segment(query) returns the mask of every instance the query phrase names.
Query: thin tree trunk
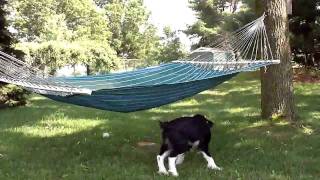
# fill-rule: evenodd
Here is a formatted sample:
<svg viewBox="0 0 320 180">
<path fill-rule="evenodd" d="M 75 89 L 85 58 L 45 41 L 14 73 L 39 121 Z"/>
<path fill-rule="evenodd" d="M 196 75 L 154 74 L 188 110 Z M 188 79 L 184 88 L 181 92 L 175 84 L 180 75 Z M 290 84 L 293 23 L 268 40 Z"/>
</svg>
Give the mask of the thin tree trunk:
<svg viewBox="0 0 320 180">
<path fill-rule="evenodd" d="M 291 61 L 292 60 L 289 40 L 288 21 L 287 17 L 286 4 L 286 0 L 264 0 L 265 7 L 266 17 L 265 21 L 272 51 L 274 57 L 281 60 L 281 63 L 278 65 L 273 65 L 261 70 L 261 102 L 262 114 L 261 114 L 263 118 L 271 118 L 274 116 L 278 116 L 286 118 L 289 121 L 295 121 L 295 111 L 293 91 L 293 73 Z"/>
<path fill-rule="evenodd" d="M 86 64 L 86 73 L 88 76 L 92 74 L 91 73 L 90 65 Z"/>
</svg>

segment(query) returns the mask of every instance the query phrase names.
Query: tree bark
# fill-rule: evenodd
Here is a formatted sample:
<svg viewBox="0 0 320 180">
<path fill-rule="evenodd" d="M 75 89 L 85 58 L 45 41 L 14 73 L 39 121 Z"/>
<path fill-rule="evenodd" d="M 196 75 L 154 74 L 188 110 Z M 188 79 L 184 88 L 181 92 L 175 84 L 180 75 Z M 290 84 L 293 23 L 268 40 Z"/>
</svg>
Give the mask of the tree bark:
<svg viewBox="0 0 320 180">
<path fill-rule="evenodd" d="M 262 69 L 261 72 L 261 98 L 262 118 L 282 117 L 290 121 L 295 121 L 295 114 L 293 82 L 293 73 L 291 61 L 291 53 L 289 41 L 289 35 L 287 14 L 286 7 L 286 0 L 264 0 L 265 7 L 266 17 L 265 21 L 268 35 L 271 47 L 274 58 L 282 60 L 279 65 L 272 65 Z"/>
<path fill-rule="evenodd" d="M 91 75 L 91 72 L 90 65 L 86 64 L 86 72 L 87 76 Z"/>
</svg>

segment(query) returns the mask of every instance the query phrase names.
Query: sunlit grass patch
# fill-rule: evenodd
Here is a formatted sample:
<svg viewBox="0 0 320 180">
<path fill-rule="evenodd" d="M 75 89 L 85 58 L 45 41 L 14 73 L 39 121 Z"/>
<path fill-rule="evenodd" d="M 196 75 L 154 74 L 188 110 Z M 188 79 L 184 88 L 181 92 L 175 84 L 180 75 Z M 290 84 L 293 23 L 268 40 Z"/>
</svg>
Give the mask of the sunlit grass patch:
<svg viewBox="0 0 320 180">
<path fill-rule="evenodd" d="M 234 108 L 229 108 L 223 111 L 225 111 L 233 114 L 240 113 L 247 113 L 252 112 L 253 108 L 249 107 L 238 107 Z"/>
<path fill-rule="evenodd" d="M 184 107 L 186 108 L 194 106 L 199 105 L 199 102 L 195 99 L 185 99 L 187 100 L 176 102 L 178 103 L 174 103 L 171 105 L 170 106 L 174 108 L 175 107 Z"/>
<path fill-rule="evenodd" d="M 230 92 L 224 91 L 226 92 L 223 92 L 215 90 L 209 90 L 205 91 L 199 94 L 205 95 L 209 95 L 220 96 L 224 96 L 228 94 Z"/>
<path fill-rule="evenodd" d="M 27 136 L 42 137 L 47 137 L 60 136 L 67 135 L 83 131 L 88 129 L 93 128 L 104 123 L 102 120 L 96 119 L 98 120 L 86 119 L 74 119 L 67 116 L 63 113 L 59 112 L 55 112 L 55 113 L 49 115 L 45 117 L 40 121 L 32 124 L 28 124 L 17 127 L 11 128 L 6 129 L 5 131 L 13 133 L 19 133 L 23 134 Z"/>
<path fill-rule="evenodd" d="M 313 134 L 314 130 L 310 127 L 306 126 L 302 126 L 301 128 L 301 132 L 305 134 L 309 135 Z"/>
</svg>

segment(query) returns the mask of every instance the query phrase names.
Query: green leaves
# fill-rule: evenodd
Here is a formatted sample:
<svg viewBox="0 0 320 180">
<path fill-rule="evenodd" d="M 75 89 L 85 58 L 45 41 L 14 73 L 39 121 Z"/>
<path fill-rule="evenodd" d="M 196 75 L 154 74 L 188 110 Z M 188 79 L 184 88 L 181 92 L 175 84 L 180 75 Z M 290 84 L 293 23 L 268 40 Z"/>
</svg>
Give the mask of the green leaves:
<svg viewBox="0 0 320 180">
<path fill-rule="evenodd" d="M 10 5 L 13 16 L 10 16 L 13 23 L 12 25 L 17 32 L 16 37 L 24 42 L 17 46 L 27 54 L 26 58 L 30 64 L 41 69 L 46 69 L 49 73 L 54 74 L 57 69 L 66 65 L 85 64 L 91 73 L 102 72 L 107 72 L 116 68 L 120 58 L 125 59 L 132 59 L 147 60 L 146 65 L 155 64 L 162 59 L 172 60 L 183 56 L 182 44 L 176 34 L 171 35 L 167 35 L 166 40 L 162 42 L 158 35 L 156 27 L 149 22 L 150 13 L 144 5 L 142 0 L 69 0 L 65 1 L 45 0 L 11 0 Z"/>
<path fill-rule="evenodd" d="M 91 67 L 91 73 L 101 73 L 108 72 L 113 69 L 117 69 L 119 61 L 114 50 L 106 43 L 105 44 L 94 41 L 81 41 L 73 42 L 47 41 L 49 42 L 37 43 L 20 43 L 17 48 L 23 50 L 26 54 L 25 59 L 33 66 L 37 67 L 42 70 L 46 70 L 49 74 L 54 74 L 58 68 L 60 68 L 66 65 L 71 65 L 82 64 Z"/>
<path fill-rule="evenodd" d="M 199 20 L 194 24 L 189 27 L 186 33 L 195 37 L 200 37 L 200 40 L 197 46 L 204 46 L 208 45 L 213 42 L 214 39 L 225 35 L 227 31 L 233 31 L 253 20 L 255 17 L 254 11 L 250 8 L 254 5 L 253 0 L 247 0 L 241 1 L 244 4 L 240 7 L 238 6 L 240 1 L 239 0 L 212 0 L 202 1 L 192 0 L 191 3 L 191 8 L 198 13 L 197 14 Z"/>
<path fill-rule="evenodd" d="M 182 58 L 186 56 L 186 51 L 178 36 L 177 32 L 170 29 L 170 27 L 165 27 L 163 31 L 165 36 L 163 39 L 162 47 L 160 49 L 159 61 L 162 62 L 168 62 Z"/>
<path fill-rule="evenodd" d="M 83 39 L 100 40 L 105 41 L 110 39 L 110 32 L 108 26 L 108 22 L 104 17 L 104 12 L 100 11 L 92 1 L 88 0 L 71 0 L 65 1 L 43 0 L 12 0 L 11 5 L 14 16 L 12 16 L 13 26 L 18 32 L 18 39 L 24 39 L 30 42 L 31 41 L 41 42 L 55 40 L 72 40 Z"/>
<path fill-rule="evenodd" d="M 149 17 L 149 13 L 143 5 L 143 1 L 139 0 L 114 0 L 107 3 L 104 7 L 109 22 L 109 27 L 112 33 L 112 38 L 111 45 L 116 51 L 118 55 L 124 58 L 134 58 L 143 59 L 148 56 L 149 51 L 144 48 L 153 48 L 156 44 L 159 39 L 156 35 L 156 31 L 152 30 L 155 28 L 148 22 Z"/>
</svg>

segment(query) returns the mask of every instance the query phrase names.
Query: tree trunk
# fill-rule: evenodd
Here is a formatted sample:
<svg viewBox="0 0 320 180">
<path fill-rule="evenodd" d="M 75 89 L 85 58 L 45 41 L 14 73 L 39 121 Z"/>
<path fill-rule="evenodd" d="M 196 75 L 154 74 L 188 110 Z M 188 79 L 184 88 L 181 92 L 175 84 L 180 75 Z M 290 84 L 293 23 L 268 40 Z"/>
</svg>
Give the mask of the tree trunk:
<svg viewBox="0 0 320 180">
<path fill-rule="evenodd" d="M 86 72 L 87 76 L 91 75 L 91 72 L 90 65 L 86 64 Z"/>
<path fill-rule="evenodd" d="M 263 118 L 281 117 L 285 118 L 289 121 L 294 121 L 295 119 L 294 105 L 293 86 L 293 73 L 291 61 L 291 53 L 289 41 L 289 35 L 287 14 L 286 7 L 286 0 L 264 0 L 265 7 L 266 17 L 265 21 L 268 35 L 272 51 L 274 58 L 282 60 L 279 65 L 272 65 L 262 69 L 261 72 L 261 102 L 262 114 L 261 114 Z"/>
</svg>

